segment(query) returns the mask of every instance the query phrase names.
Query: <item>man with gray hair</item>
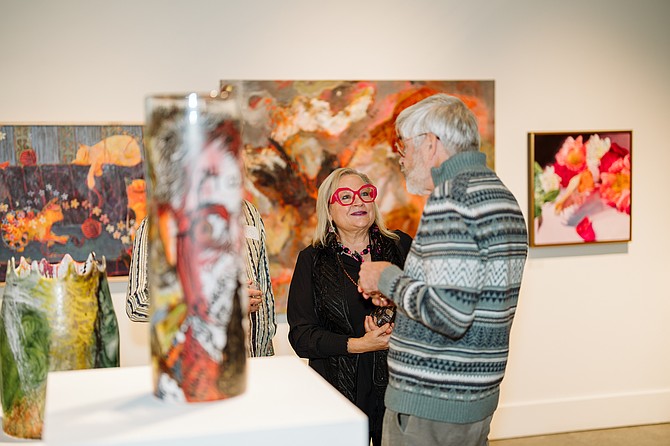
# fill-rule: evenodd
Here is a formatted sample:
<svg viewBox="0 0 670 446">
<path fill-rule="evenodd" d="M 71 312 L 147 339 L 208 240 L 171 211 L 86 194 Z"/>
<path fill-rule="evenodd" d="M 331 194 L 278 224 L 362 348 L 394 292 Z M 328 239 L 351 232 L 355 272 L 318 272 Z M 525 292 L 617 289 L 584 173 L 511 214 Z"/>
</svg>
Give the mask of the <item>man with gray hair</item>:
<svg viewBox="0 0 670 446">
<path fill-rule="evenodd" d="M 491 419 L 498 404 L 499 388 L 507 364 L 510 331 L 517 303 L 528 247 L 525 221 L 516 199 L 493 171 L 486 167 L 486 155 L 479 151 L 480 139 L 476 117 L 458 98 L 444 94 L 435 94 L 402 111 L 396 120 L 397 148 L 408 192 L 428 196 L 417 232 L 403 270 L 386 262 L 366 262 L 361 265 L 359 290 L 376 305 L 397 305 L 396 325 L 389 344 L 388 364 L 390 376 L 385 398 L 386 410 L 382 437 L 384 445 L 395 446 L 403 445 L 478 446 L 487 445 Z"/>
</svg>

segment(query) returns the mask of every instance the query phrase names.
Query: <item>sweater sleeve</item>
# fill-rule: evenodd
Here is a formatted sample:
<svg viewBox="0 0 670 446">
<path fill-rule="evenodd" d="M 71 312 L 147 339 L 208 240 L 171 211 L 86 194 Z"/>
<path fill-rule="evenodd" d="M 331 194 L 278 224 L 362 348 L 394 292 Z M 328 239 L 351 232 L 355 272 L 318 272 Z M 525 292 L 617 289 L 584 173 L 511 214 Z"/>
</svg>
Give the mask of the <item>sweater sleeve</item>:
<svg viewBox="0 0 670 446">
<path fill-rule="evenodd" d="M 404 265 L 412 244 L 412 238 L 407 234 L 401 231 L 397 230 L 394 232 L 400 237 L 398 243 L 401 253 L 401 263 L 398 265 L 391 265 L 384 269 L 378 283 L 379 291 L 392 300 L 392 292 L 398 279 L 402 276 L 403 272 L 402 268 Z"/>
<path fill-rule="evenodd" d="M 347 347 L 348 336 L 331 332 L 321 326 L 314 305 L 312 275 L 312 248 L 307 248 L 299 254 L 294 271 L 289 290 L 287 306 L 287 319 L 289 326 L 289 342 L 296 353 L 303 358 L 316 359 L 348 354 Z"/>
<path fill-rule="evenodd" d="M 440 213 L 433 216 L 424 214 L 421 226 L 406 262 L 404 270 L 391 266 L 384 269 L 380 278 L 380 291 L 394 301 L 400 311 L 410 318 L 419 322 L 434 331 L 455 339 L 462 337 L 474 321 L 474 313 L 482 291 L 482 279 L 486 262 L 485 253 L 481 250 L 471 228 L 473 216 L 467 216 L 462 213 L 464 208 L 452 200 L 443 197 L 439 204 Z"/>
</svg>

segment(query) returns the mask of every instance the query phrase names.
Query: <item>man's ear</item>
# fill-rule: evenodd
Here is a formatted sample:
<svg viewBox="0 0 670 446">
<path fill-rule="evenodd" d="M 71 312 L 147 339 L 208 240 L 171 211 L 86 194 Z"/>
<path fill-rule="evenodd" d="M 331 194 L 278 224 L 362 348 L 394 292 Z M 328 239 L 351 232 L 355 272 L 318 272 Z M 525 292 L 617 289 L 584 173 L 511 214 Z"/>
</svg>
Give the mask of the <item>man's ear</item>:
<svg viewBox="0 0 670 446">
<path fill-rule="evenodd" d="M 440 141 L 438 139 L 435 134 L 429 133 L 429 146 L 427 149 L 429 157 L 430 162 L 434 167 L 442 163 L 435 163 L 437 155 L 442 151 L 438 146 Z"/>
<path fill-rule="evenodd" d="M 440 165 L 447 159 L 450 157 L 447 149 L 443 146 L 442 142 L 436 135 L 431 133 L 430 145 L 428 149 L 432 165 L 436 167 Z"/>
</svg>

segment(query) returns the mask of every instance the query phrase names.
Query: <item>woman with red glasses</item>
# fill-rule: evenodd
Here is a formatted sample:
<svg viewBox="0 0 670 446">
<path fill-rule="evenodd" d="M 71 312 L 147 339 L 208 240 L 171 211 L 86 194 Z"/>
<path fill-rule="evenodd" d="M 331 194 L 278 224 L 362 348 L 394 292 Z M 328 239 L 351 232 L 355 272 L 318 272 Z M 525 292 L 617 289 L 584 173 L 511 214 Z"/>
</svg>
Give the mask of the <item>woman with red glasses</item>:
<svg viewBox="0 0 670 446">
<path fill-rule="evenodd" d="M 308 358 L 310 366 L 364 412 L 369 418 L 370 437 L 376 446 L 381 444 L 381 432 L 384 409 L 384 396 L 388 375 L 386 361 L 389 339 L 393 326 L 391 313 L 373 314 L 377 308 L 359 294 L 357 283 L 360 266 L 363 262 L 375 260 L 389 261 L 402 268 L 412 240 L 406 233 L 387 230 L 376 203 L 377 189 L 366 175 L 350 168 L 339 168 L 330 174 L 319 187 L 316 208 L 317 224 L 311 244 L 299 253 L 288 294 L 287 318 L 290 327 L 289 340 L 293 348 L 300 357 Z"/>
</svg>

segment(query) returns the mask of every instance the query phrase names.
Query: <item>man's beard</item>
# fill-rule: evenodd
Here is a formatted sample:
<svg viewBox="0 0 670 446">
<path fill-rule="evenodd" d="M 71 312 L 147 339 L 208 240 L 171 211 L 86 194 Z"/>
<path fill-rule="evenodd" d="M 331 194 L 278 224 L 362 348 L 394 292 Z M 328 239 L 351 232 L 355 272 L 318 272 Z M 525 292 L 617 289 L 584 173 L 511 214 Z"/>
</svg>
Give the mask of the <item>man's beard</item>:
<svg viewBox="0 0 670 446">
<path fill-rule="evenodd" d="M 424 186 L 425 182 L 426 182 L 424 177 L 426 174 L 430 175 L 430 172 L 426 173 L 425 162 L 422 158 L 416 160 L 416 161 L 410 170 L 405 165 L 401 170 L 405 177 L 407 190 L 410 194 L 419 195 L 425 195 L 429 194 Z"/>
</svg>

